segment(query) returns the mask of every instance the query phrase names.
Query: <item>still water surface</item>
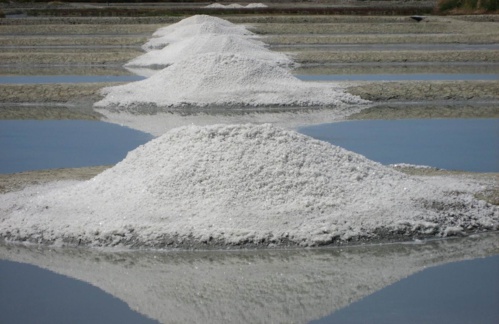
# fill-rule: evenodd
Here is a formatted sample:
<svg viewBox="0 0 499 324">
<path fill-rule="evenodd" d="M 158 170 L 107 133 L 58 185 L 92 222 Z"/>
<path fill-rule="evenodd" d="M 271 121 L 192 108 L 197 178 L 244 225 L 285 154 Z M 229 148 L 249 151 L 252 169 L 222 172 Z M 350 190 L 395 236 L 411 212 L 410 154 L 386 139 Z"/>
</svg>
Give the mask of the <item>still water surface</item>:
<svg viewBox="0 0 499 324">
<path fill-rule="evenodd" d="M 127 152 L 150 140 L 153 136 L 128 128 L 113 124 L 96 121 L 62 120 L 39 121 L 35 120 L 0 120 L 0 173 L 11 173 L 42 169 L 92 166 L 114 164 L 120 161 L 126 156 Z"/>
<path fill-rule="evenodd" d="M 319 125 L 301 128 L 300 132 L 318 139 L 326 141 L 363 155 L 382 164 L 405 163 L 430 166 L 445 169 L 484 172 L 499 172 L 499 119 L 417 119 L 413 120 L 383 120 L 351 121 Z M 150 140 L 152 136 L 132 129 L 112 124 L 94 121 L 39 121 L 27 120 L 7 121 L 0 121 L 0 173 L 11 173 L 39 169 L 88 166 L 114 164 L 123 159 L 127 152 Z"/>
<path fill-rule="evenodd" d="M 301 128 L 300 132 L 318 139 L 334 144 L 363 155 L 372 160 L 385 164 L 405 163 L 430 166 L 444 169 L 483 172 L 499 172 L 499 119 L 411 119 L 409 120 L 371 120 L 353 121 L 325 124 Z"/>
</svg>

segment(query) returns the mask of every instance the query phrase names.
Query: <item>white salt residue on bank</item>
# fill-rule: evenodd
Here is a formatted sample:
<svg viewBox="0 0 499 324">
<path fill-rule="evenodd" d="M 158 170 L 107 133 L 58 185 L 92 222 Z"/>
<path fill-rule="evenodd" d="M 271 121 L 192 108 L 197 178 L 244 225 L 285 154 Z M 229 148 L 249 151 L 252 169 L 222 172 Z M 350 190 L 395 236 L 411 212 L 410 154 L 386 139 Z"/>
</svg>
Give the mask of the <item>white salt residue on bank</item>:
<svg viewBox="0 0 499 324">
<path fill-rule="evenodd" d="M 473 198 L 472 192 L 479 190 L 474 184 L 460 182 L 444 183 L 426 181 L 408 176 L 351 152 L 294 132 L 267 125 L 185 127 L 173 130 L 129 153 L 126 159 L 89 181 L 37 194 L 28 191 L 0 196 L 0 211 L 5 217 L 1 220 L 0 235 L 8 239 L 50 243 L 66 242 L 99 246 L 119 245 L 136 247 L 252 245 L 265 244 L 319 245 L 359 239 L 373 240 L 403 237 L 457 234 L 465 230 L 497 228 L 499 221 L 498 208 Z"/>
<path fill-rule="evenodd" d="M 106 97 L 93 105 L 98 108 L 159 107 L 197 106 L 202 107 L 210 105 L 227 106 L 335 106 L 363 104 L 367 102 L 358 97 L 344 92 L 340 87 L 328 84 L 304 82 L 294 77 L 287 69 L 280 67 L 274 62 L 252 58 L 246 55 L 217 53 L 209 53 L 200 55 L 189 56 L 155 74 L 148 79 L 119 86 L 105 88 L 101 91 Z"/>
</svg>

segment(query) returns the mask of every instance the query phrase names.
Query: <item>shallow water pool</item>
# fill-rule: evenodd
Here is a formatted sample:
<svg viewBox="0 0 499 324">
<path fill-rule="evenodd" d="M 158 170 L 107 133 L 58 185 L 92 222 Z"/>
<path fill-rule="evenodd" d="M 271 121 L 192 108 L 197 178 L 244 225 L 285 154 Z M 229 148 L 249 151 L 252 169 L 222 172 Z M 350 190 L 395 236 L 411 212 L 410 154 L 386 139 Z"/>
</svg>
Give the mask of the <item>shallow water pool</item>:
<svg viewBox="0 0 499 324">
<path fill-rule="evenodd" d="M 349 121 L 312 126 L 299 129 L 302 133 L 358 153 L 383 164 L 405 163 L 430 166 L 450 170 L 485 172 L 499 172 L 499 119 L 412 119 L 408 120 L 373 120 Z"/>
<path fill-rule="evenodd" d="M 68 120 L 45 121 L 29 120 L 0 120 L 0 173 L 11 173 L 42 169 L 92 166 L 114 164 L 120 161 L 126 156 L 127 152 L 150 140 L 153 136 L 128 128 L 113 124 L 96 121 Z"/>
<path fill-rule="evenodd" d="M 42 84 L 65 83 L 87 83 L 110 82 L 128 82 L 139 81 L 144 79 L 144 77 L 133 75 L 52 75 L 22 76 L 0 76 L 0 84 Z"/>
</svg>

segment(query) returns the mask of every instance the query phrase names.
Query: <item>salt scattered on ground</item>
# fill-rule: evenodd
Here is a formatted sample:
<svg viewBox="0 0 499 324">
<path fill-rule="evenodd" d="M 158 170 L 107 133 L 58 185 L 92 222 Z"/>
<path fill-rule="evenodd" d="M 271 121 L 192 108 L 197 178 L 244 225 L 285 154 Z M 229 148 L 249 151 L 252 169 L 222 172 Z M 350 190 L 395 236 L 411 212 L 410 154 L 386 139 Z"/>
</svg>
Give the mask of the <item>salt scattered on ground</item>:
<svg viewBox="0 0 499 324">
<path fill-rule="evenodd" d="M 467 230 L 498 228 L 499 208 L 473 198 L 473 192 L 480 189 L 474 184 L 459 182 L 430 182 L 407 176 L 359 155 L 303 135 L 267 125 L 194 126 L 175 129 L 129 153 L 123 161 L 88 181 L 47 190 L 43 188 L 33 188 L 0 196 L 0 236 L 8 239 L 59 244 L 64 243 L 103 246 L 154 247 L 177 246 L 206 246 L 276 244 L 318 245 L 365 239 L 370 240 L 418 236 L 435 236 L 455 235 Z"/>
<path fill-rule="evenodd" d="M 265 43 L 255 40 L 244 38 L 239 35 L 215 34 L 206 34 L 193 37 L 188 37 L 183 40 L 174 42 L 160 50 L 151 51 L 128 62 L 125 67 L 150 67 L 163 68 L 192 56 L 209 53 L 237 53 L 242 54 L 251 53 L 251 58 L 265 60 L 283 65 L 292 64 L 292 60 L 283 53 L 274 52 L 265 47 Z"/>
<path fill-rule="evenodd" d="M 331 84 L 304 82 L 296 78 L 286 69 L 279 66 L 274 62 L 249 57 L 245 55 L 218 53 L 208 53 L 188 57 L 164 69 L 145 80 L 103 89 L 104 99 L 93 105 L 98 108 L 117 108 L 122 107 L 143 108 L 159 106 L 167 107 L 190 106 L 204 107 L 209 105 L 228 106 L 326 106 L 334 107 L 349 104 L 363 104 L 368 103 L 356 96 L 346 93 L 340 88 Z"/>
</svg>

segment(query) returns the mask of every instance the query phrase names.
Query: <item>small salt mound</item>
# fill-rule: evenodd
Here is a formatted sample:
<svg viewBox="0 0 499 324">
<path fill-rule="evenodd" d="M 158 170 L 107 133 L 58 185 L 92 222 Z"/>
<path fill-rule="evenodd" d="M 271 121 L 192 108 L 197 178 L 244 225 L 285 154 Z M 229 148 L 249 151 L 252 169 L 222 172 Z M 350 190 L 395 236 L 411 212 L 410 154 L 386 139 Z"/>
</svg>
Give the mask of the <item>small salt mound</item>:
<svg viewBox="0 0 499 324">
<path fill-rule="evenodd" d="M 98 102 L 94 106 L 99 108 L 123 107 L 145 107 L 149 106 L 162 107 L 224 105 L 275 106 L 338 106 L 346 103 L 351 104 L 361 104 L 366 102 L 356 96 L 350 95 L 330 85 L 319 83 L 303 82 L 296 78 L 286 69 L 280 67 L 273 62 L 256 59 L 238 54 L 208 53 L 200 55 L 190 56 L 164 69 L 145 80 L 103 89 L 104 99 Z"/>
<path fill-rule="evenodd" d="M 201 23 L 176 26 L 168 26 L 173 27 L 167 31 L 169 32 L 163 31 L 161 36 L 156 35 L 143 45 L 142 48 L 146 51 L 158 50 L 164 48 L 166 45 L 181 41 L 191 37 L 210 34 L 211 35 L 229 35 L 250 36 L 254 34 L 242 26 L 222 24 L 218 21 L 206 21 Z"/>
<path fill-rule="evenodd" d="M 238 26 L 226 20 L 220 18 L 207 15 L 195 15 L 184 19 L 176 23 L 159 29 L 153 33 L 153 36 L 158 37 L 169 35 L 177 29 L 185 28 L 189 26 L 207 24 L 214 24 L 219 26 L 230 27 L 236 27 Z"/>
<path fill-rule="evenodd" d="M 247 9 L 254 8 L 267 8 L 268 6 L 262 3 L 251 3 L 245 6 L 238 4 L 233 4 L 225 5 L 217 3 L 215 3 L 205 6 L 205 8 L 210 8 L 225 9 L 238 8 L 236 9 L 243 8 L 249 8 Z"/>
<path fill-rule="evenodd" d="M 225 5 L 217 3 L 215 3 L 205 6 L 205 8 L 214 8 L 225 9 L 226 7 Z"/>
<path fill-rule="evenodd" d="M 129 153 L 124 160 L 91 180 L 31 196 L 27 192 L 0 196 L 0 234 L 8 239 L 55 243 L 62 241 L 92 245 L 161 246 L 168 244 L 257 244 L 261 242 L 287 243 L 308 245 L 330 243 L 334 240 L 347 240 L 353 237 L 376 238 L 376 230 L 385 233 L 446 234 L 472 222 L 476 226 L 497 226 L 499 215 L 497 210 L 466 195 L 462 198 L 454 193 L 447 198 L 439 187 L 411 178 L 356 154 L 297 133 L 268 125 L 194 126 L 175 129 Z M 438 208 L 428 208 L 434 200 Z"/>
<path fill-rule="evenodd" d="M 251 3 L 247 5 L 246 4 L 246 8 L 267 8 L 268 6 L 262 3 Z"/>
<path fill-rule="evenodd" d="M 126 67 L 150 67 L 163 68 L 181 60 L 183 60 L 191 56 L 208 53 L 235 53 L 250 54 L 252 58 L 271 61 L 280 64 L 291 64 L 293 61 L 284 54 L 271 51 L 265 47 L 264 43 L 259 41 L 243 38 L 239 36 L 229 35 L 207 34 L 188 38 L 182 41 L 178 41 L 160 50 L 151 51 L 132 60 L 125 64 Z"/>
</svg>

